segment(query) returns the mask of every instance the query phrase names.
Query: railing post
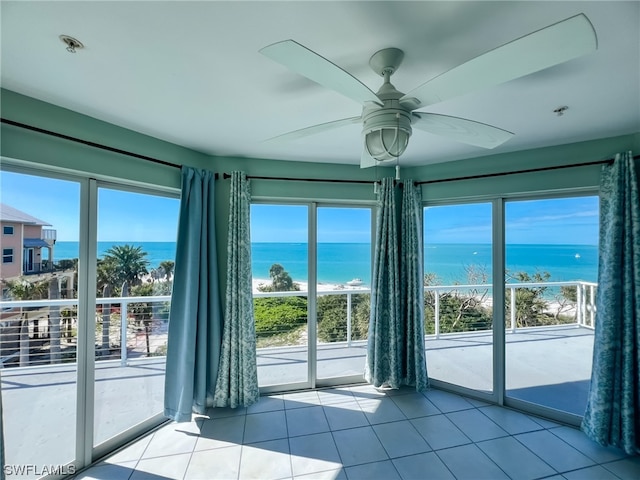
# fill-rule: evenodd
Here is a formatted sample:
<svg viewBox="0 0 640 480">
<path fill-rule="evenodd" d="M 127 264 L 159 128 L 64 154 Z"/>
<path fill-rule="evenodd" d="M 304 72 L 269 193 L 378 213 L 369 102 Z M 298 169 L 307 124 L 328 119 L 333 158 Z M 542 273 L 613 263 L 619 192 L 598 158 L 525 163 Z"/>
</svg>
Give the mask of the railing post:
<svg viewBox="0 0 640 480">
<path fill-rule="evenodd" d="M 515 291 L 516 287 L 512 286 L 509 287 L 510 293 L 510 325 L 511 333 L 515 333 L 517 325 L 516 324 L 516 298 Z"/>
<path fill-rule="evenodd" d="M 576 299 L 577 306 L 577 313 L 576 311 L 577 318 L 577 322 L 578 326 L 583 326 L 584 322 L 585 315 L 583 301 L 583 290 L 584 286 L 581 282 L 576 285 L 577 293 L 577 301 Z"/>
<path fill-rule="evenodd" d="M 352 338 L 352 296 L 351 292 L 348 292 L 347 295 L 347 346 L 350 347 Z"/>
<path fill-rule="evenodd" d="M 595 329 L 595 289 L 594 285 L 590 285 L 590 296 L 589 300 L 590 320 L 590 326 Z"/>
<path fill-rule="evenodd" d="M 121 320 L 121 366 L 127 366 L 127 338 L 128 306 L 128 301 L 123 299 L 120 304 Z"/>
<path fill-rule="evenodd" d="M 439 290 L 435 289 L 434 292 L 434 301 L 435 299 L 434 308 L 434 319 L 435 337 L 437 340 L 440 336 L 440 298 L 439 294 L 440 294 Z"/>
</svg>

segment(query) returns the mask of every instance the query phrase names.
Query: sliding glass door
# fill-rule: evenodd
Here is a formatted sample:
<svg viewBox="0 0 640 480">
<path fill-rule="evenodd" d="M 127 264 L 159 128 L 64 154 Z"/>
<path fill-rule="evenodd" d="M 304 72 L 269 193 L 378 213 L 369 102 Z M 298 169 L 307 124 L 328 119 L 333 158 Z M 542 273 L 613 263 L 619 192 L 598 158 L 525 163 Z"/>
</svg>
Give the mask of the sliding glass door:
<svg viewBox="0 0 640 480">
<path fill-rule="evenodd" d="M 307 205 L 254 203 L 251 208 L 252 264 L 254 291 L 254 311 L 257 341 L 258 378 L 260 387 L 269 391 L 305 388 L 362 380 L 365 362 L 370 296 L 372 209 L 368 207 L 326 206 L 313 203 Z"/>
<path fill-rule="evenodd" d="M 319 383 L 325 383 L 338 378 L 351 378 L 355 381 L 362 380 L 366 356 L 371 284 L 371 255 L 372 209 L 360 207 L 317 207 L 317 298 L 316 302 L 317 320 L 317 378 Z"/>
<path fill-rule="evenodd" d="M 595 309 L 595 292 L 597 288 L 599 208 L 597 195 L 580 197 L 511 201 L 505 203 L 506 247 L 505 309 L 506 349 L 506 397 L 580 416 L 584 415 L 591 374 Z"/>
<path fill-rule="evenodd" d="M 176 246 L 179 199 L 147 193 L 135 192 L 105 186 L 98 188 L 97 220 L 96 307 L 94 418 L 94 445 L 98 445 L 163 412 L 165 359 L 167 345 L 168 317 Z"/>
<path fill-rule="evenodd" d="M 309 214 L 307 205 L 292 205 L 252 204 L 251 211 L 252 265 L 254 296 L 254 312 L 257 342 L 258 382 L 260 387 L 270 387 L 278 385 L 287 385 L 309 387 L 308 300 L 309 235 L 308 230 Z"/>
<path fill-rule="evenodd" d="M 6 473 L 9 478 L 32 479 L 48 473 L 42 469 L 48 465 L 59 466 L 61 473 L 73 473 L 76 456 L 76 438 L 78 383 L 78 330 L 86 327 L 78 316 L 78 278 L 77 273 L 80 224 L 80 182 L 2 171 L 0 177 L 3 203 L 0 207 L 2 226 L 0 241 L 3 257 L 0 269 L 2 300 L 0 315 L 0 367 L 2 371 L 2 391 Z"/>
<path fill-rule="evenodd" d="M 492 302 L 493 298 L 492 277 L 492 203 L 474 203 L 442 206 L 431 206 L 424 209 L 424 244 L 425 324 L 428 373 L 432 379 L 487 393 L 493 393 L 493 342 L 492 323 L 493 317 Z"/>
<path fill-rule="evenodd" d="M 0 317 L 0 359 L 6 462 L 10 469 L 9 476 L 35 478 L 50 474 L 68 475 L 158 422 L 163 408 L 164 365 L 179 199 L 162 193 L 106 184 L 99 188 L 99 183 L 89 179 L 47 176 L 45 172 L 27 170 L 3 171 L 0 176 L 3 196 L 0 211 L 2 222 L 0 241 L 3 255 L 0 271 L 2 294 Z"/>
</svg>

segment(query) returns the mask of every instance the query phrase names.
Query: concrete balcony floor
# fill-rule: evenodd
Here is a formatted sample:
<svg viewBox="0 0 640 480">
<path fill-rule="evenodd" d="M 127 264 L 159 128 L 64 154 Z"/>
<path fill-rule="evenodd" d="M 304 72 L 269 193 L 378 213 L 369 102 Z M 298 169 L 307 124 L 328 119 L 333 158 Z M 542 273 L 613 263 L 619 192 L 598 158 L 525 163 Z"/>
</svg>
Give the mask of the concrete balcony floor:
<svg viewBox="0 0 640 480">
<path fill-rule="evenodd" d="M 71 461 L 75 454 L 76 364 L 63 364 L 24 369 L 8 368 L 1 371 L 6 457 L 6 464 L 58 464 Z M 593 343 L 593 330 L 573 326 L 525 330 L 506 335 L 507 395 L 579 415 L 583 413 L 590 379 Z M 95 377 L 95 445 L 163 410 L 164 357 L 132 360 L 127 367 L 112 361 L 96 362 Z M 492 384 L 492 338 L 490 332 L 447 336 L 426 340 L 428 373 L 431 378 L 482 391 L 489 391 Z M 259 385 L 266 386 L 305 381 L 308 368 L 306 347 L 283 347 L 257 350 Z M 366 342 L 343 344 L 318 345 L 317 354 L 317 375 L 320 380 L 363 374 L 366 355 Z"/>
</svg>

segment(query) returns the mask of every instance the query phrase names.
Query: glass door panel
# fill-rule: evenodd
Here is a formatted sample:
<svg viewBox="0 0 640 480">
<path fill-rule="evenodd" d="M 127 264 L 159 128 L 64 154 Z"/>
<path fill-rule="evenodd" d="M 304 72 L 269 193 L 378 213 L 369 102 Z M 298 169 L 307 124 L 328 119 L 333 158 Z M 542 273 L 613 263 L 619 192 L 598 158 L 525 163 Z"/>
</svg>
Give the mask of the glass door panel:
<svg viewBox="0 0 640 480">
<path fill-rule="evenodd" d="M 506 290 L 505 294 L 506 364 L 506 396 L 581 416 L 584 414 L 591 373 L 595 303 L 595 292 L 597 288 L 599 206 L 597 196 L 505 202 L 506 236 Z"/>
<path fill-rule="evenodd" d="M 76 460 L 77 338 L 78 326 L 77 305 L 77 281 L 80 197 L 80 184 L 72 181 L 1 171 L 0 188 L 2 192 L 0 247 L 3 251 L 3 261 L 0 265 L 0 280 L 3 296 L 0 306 L 0 349 L 5 459 L 7 476 L 25 479 L 36 478 L 44 474 L 47 466 L 60 466 L 60 473 L 73 474 L 73 467 L 65 465 Z M 10 259 L 4 255 L 6 249 L 13 251 Z M 30 304 L 35 299 L 45 303 Z"/>
<path fill-rule="evenodd" d="M 424 220 L 425 324 L 428 374 L 431 378 L 472 389 L 491 393 L 493 389 L 492 284 L 492 205 L 488 203 L 469 204 L 428 207 L 424 209 Z"/>
<path fill-rule="evenodd" d="M 168 319 L 176 244 L 179 206 L 179 199 L 156 195 L 104 188 L 98 188 L 98 199 L 96 332 L 94 445 L 98 445 L 163 411 L 165 362 L 167 345 Z"/>
<path fill-rule="evenodd" d="M 351 207 L 318 207 L 317 213 L 317 379 L 323 379 L 356 376 L 363 376 L 367 346 L 371 284 L 371 208 Z"/>
<path fill-rule="evenodd" d="M 254 312 L 257 342 L 258 381 L 260 387 L 296 384 L 309 384 L 308 362 L 309 348 L 307 343 L 308 329 L 308 206 L 298 205 L 252 204 L 251 209 L 252 265 L 254 296 Z"/>
</svg>

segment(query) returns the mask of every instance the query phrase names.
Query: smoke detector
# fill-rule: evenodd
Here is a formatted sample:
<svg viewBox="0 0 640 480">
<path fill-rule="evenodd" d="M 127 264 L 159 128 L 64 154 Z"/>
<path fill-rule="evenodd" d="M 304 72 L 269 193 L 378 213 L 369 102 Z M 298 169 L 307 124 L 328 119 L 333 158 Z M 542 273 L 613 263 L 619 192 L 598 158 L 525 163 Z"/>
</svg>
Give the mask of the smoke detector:
<svg viewBox="0 0 640 480">
<path fill-rule="evenodd" d="M 70 36 L 66 35 L 60 35 L 59 37 L 61 41 L 67 45 L 67 46 L 66 50 L 70 53 L 76 53 L 76 50 L 84 48 L 84 45 L 78 40 Z"/>
</svg>

